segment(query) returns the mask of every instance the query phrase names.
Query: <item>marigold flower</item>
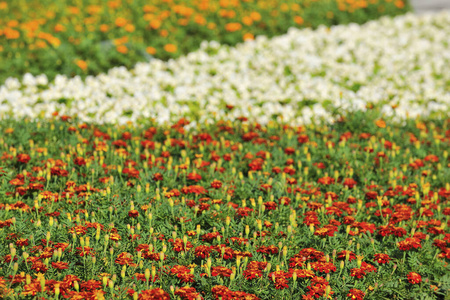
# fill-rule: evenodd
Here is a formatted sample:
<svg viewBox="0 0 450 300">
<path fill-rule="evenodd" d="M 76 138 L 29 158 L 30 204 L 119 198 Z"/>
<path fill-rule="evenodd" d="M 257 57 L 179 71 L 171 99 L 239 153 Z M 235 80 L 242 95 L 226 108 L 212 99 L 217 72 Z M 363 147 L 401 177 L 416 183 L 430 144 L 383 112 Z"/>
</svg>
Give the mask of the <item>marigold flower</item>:
<svg viewBox="0 0 450 300">
<path fill-rule="evenodd" d="M 213 267 L 211 273 L 212 276 L 229 277 L 231 276 L 232 272 L 233 271 L 225 267 L 219 266 L 216 267 Z"/>
<path fill-rule="evenodd" d="M 376 120 L 375 125 L 379 127 L 380 128 L 385 128 L 386 126 L 386 125 L 385 121 L 384 121 L 380 119 L 378 120 Z"/>
<path fill-rule="evenodd" d="M 200 174 L 196 173 L 190 173 L 187 175 L 187 179 L 190 180 L 197 182 L 201 180 L 202 178 L 202 176 Z"/>
<path fill-rule="evenodd" d="M 25 154 L 21 153 L 23 154 L 18 154 L 16 157 L 17 161 L 18 161 L 25 164 L 29 162 L 31 158 L 28 154 Z"/>
<path fill-rule="evenodd" d="M 250 40 L 254 40 L 255 38 L 253 34 L 251 33 L 245 33 L 243 36 L 243 40 L 245 41 Z"/>
<path fill-rule="evenodd" d="M 398 243 L 398 248 L 403 251 L 407 251 L 413 248 L 418 249 L 416 248 L 421 248 L 420 239 L 415 237 L 411 238 L 406 238 L 405 240 Z"/>
<path fill-rule="evenodd" d="M 357 277 L 359 279 L 365 276 L 366 274 L 365 270 L 364 270 L 361 268 L 352 268 L 350 274 L 353 277 Z"/>
<path fill-rule="evenodd" d="M 87 70 L 88 66 L 87 62 L 83 60 L 79 59 L 77 60 L 76 60 L 75 64 L 76 62 L 76 64 L 80 69 L 84 71 Z"/>
<path fill-rule="evenodd" d="M 156 288 L 149 290 L 145 290 L 141 292 L 138 296 L 138 299 L 141 300 L 170 300 L 170 295 L 162 289 L 160 288 Z"/>
<path fill-rule="evenodd" d="M 335 183 L 335 179 L 328 176 L 324 176 L 326 177 L 319 178 L 317 182 L 321 184 L 328 185 L 333 184 Z"/>
<path fill-rule="evenodd" d="M 146 52 L 151 55 L 155 55 L 157 51 L 156 48 L 150 46 L 146 48 Z"/>
<path fill-rule="evenodd" d="M 408 281 L 412 284 L 418 284 L 422 282 L 422 278 L 421 275 L 415 272 L 411 272 L 407 275 Z"/>
<path fill-rule="evenodd" d="M 353 300 L 361 300 L 365 297 L 365 293 L 362 291 L 358 289 L 356 289 L 352 288 L 354 289 L 350 289 L 349 294 L 348 292 L 347 297 L 351 298 Z"/>
<path fill-rule="evenodd" d="M 177 46 L 173 44 L 167 44 L 164 46 L 164 50 L 169 53 L 173 53 L 177 51 Z"/>
<path fill-rule="evenodd" d="M 183 287 L 176 289 L 174 293 L 178 296 L 183 300 L 187 300 L 196 299 L 198 298 L 203 299 L 200 295 L 200 293 L 198 293 L 194 287 L 190 287 L 186 286 L 184 287 Z"/>
<path fill-rule="evenodd" d="M 233 23 L 227 23 L 225 26 L 226 31 L 233 32 L 240 30 L 242 27 L 243 26 L 239 23 L 235 22 Z"/>
<path fill-rule="evenodd" d="M 139 212 L 136 210 L 131 210 L 128 212 L 128 216 L 132 218 L 137 218 L 139 216 Z"/>
<path fill-rule="evenodd" d="M 349 250 L 342 250 L 344 251 L 340 251 L 337 255 L 338 260 L 346 260 L 351 261 L 355 259 L 356 259 L 356 257 L 355 253 Z"/>
<path fill-rule="evenodd" d="M 153 177 L 153 180 L 156 181 L 162 181 L 163 179 L 163 175 L 160 173 L 155 173 Z"/>
<path fill-rule="evenodd" d="M 117 27 L 121 27 L 125 26 L 128 22 L 125 18 L 121 17 L 118 17 L 117 19 L 116 17 L 115 24 Z"/>
<path fill-rule="evenodd" d="M 122 54 L 127 54 L 128 52 L 128 48 L 124 45 L 118 45 L 116 48 L 117 52 L 121 53 Z"/>
<path fill-rule="evenodd" d="M 68 269 L 68 267 L 69 263 L 65 262 L 52 262 L 51 264 L 53 268 L 60 270 L 64 269 Z"/>
<path fill-rule="evenodd" d="M 374 255 L 374 261 L 378 262 L 379 264 L 383 264 L 390 263 L 388 262 L 392 259 L 390 259 L 389 255 L 381 253 L 378 253 Z"/>
<path fill-rule="evenodd" d="M 211 187 L 215 189 L 220 189 L 222 186 L 222 182 L 218 180 L 214 180 L 211 184 Z"/>
<path fill-rule="evenodd" d="M 212 250 L 213 249 L 209 246 L 202 245 L 198 246 L 197 246 L 194 251 L 196 257 L 199 257 L 203 259 L 209 257 Z"/>
</svg>

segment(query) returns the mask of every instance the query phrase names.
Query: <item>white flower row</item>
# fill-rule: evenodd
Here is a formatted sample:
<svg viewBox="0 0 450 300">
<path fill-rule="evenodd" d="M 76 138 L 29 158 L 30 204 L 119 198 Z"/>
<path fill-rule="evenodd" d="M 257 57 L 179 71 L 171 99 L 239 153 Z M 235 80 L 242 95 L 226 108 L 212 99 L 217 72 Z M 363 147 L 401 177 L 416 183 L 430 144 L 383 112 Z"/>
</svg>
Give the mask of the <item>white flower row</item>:
<svg viewBox="0 0 450 300">
<path fill-rule="evenodd" d="M 334 108 L 365 110 L 368 102 L 382 105 L 382 113 L 402 119 L 408 116 L 427 115 L 434 112 L 449 112 L 450 103 L 450 11 L 445 11 L 438 14 L 418 15 L 410 14 L 393 18 L 384 18 L 361 25 L 341 25 L 330 28 L 322 27 L 316 30 L 306 29 L 290 29 L 287 34 L 270 39 L 260 36 L 254 41 L 248 41 L 233 48 L 220 45 L 216 42 L 203 42 L 199 50 L 178 59 L 165 62 L 156 59 L 146 63 L 139 63 L 132 71 L 121 67 L 111 69 L 108 73 L 82 80 L 78 77 L 70 78 L 60 75 L 50 84 L 45 75 L 33 76 L 27 73 L 21 82 L 10 77 L 0 89 L 0 117 L 12 116 L 17 118 L 42 116 L 49 117 L 55 111 L 72 116 L 77 115 L 83 122 L 116 123 L 134 122 L 140 118 L 154 118 L 160 123 L 177 120 L 183 116 L 196 116 L 200 122 L 207 122 L 214 118 L 233 119 L 244 115 L 264 124 L 273 119 L 298 124 L 308 123 L 320 117 L 331 119 Z M 235 106 L 231 111 L 226 109 L 226 104 Z"/>
</svg>

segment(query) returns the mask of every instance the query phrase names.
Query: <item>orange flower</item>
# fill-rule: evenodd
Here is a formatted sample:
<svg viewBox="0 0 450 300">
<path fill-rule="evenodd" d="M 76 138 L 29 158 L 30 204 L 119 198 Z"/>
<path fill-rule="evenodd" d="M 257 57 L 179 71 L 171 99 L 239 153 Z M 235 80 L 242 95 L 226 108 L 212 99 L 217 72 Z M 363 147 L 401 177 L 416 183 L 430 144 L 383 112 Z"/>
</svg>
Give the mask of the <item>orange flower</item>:
<svg viewBox="0 0 450 300">
<path fill-rule="evenodd" d="M 127 20 L 126 19 L 122 17 L 118 17 L 117 19 L 116 17 L 115 24 L 118 27 L 122 27 L 126 25 L 127 24 Z"/>
<path fill-rule="evenodd" d="M 20 23 L 16 20 L 11 20 L 7 22 L 7 26 L 10 27 L 17 27 L 19 24 Z"/>
<path fill-rule="evenodd" d="M 160 32 L 160 36 L 165 37 L 167 37 L 169 33 L 166 29 L 162 29 Z"/>
<path fill-rule="evenodd" d="M 254 35 L 251 33 L 246 33 L 245 35 L 244 33 L 243 39 L 244 41 L 249 40 L 254 40 Z"/>
<path fill-rule="evenodd" d="M 69 6 L 68 9 L 71 14 L 79 14 L 79 12 L 80 12 L 78 7 L 73 6 Z"/>
<path fill-rule="evenodd" d="M 403 1 L 399 0 L 396 0 L 398 1 L 394 1 L 396 2 L 394 3 L 396 7 L 401 9 L 405 7 L 405 5 Z"/>
<path fill-rule="evenodd" d="M 187 19 L 179 19 L 178 22 L 179 25 L 183 26 L 187 26 L 189 22 L 189 20 Z"/>
<path fill-rule="evenodd" d="M 253 20 L 252 18 L 248 16 L 244 16 L 242 19 L 242 23 L 243 23 L 248 26 L 249 26 L 253 24 Z"/>
<path fill-rule="evenodd" d="M 173 44 L 166 44 L 164 47 L 164 49 L 166 52 L 173 53 L 177 51 L 177 46 Z"/>
<path fill-rule="evenodd" d="M 233 22 L 235 23 L 229 23 L 225 25 L 225 29 L 230 32 L 234 32 L 240 30 L 242 27 L 243 26 L 239 23 Z"/>
<path fill-rule="evenodd" d="M 196 23 L 200 25 L 205 25 L 207 24 L 207 20 L 201 15 L 197 14 L 194 18 L 195 23 Z"/>
<path fill-rule="evenodd" d="M 153 29 L 158 29 L 161 25 L 161 21 L 156 19 L 151 21 L 150 20 L 149 26 Z"/>
<path fill-rule="evenodd" d="M 251 19 L 255 21 L 259 21 L 261 20 L 261 16 L 260 13 L 256 12 L 252 12 L 250 15 Z"/>
<path fill-rule="evenodd" d="M 304 19 L 303 18 L 299 16 L 295 16 L 294 18 L 294 22 L 298 24 L 298 25 L 302 25 L 304 23 Z"/>
<path fill-rule="evenodd" d="M 61 24 L 56 24 L 54 28 L 55 32 L 64 32 L 66 30 L 65 26 L 64 26 Z"/>
<path fill-rule="evenodd" d="M 128 48 L 124 45 L 118 45 L 116 48 L 116 49 L 119 53 L 126 54 L 128 53 Z"/>
<path fill-rule="evenodd" d="M 100 31 L 103 32 L 107 32 L 109 30 L 109 26 L 105 24 L 101 24 L 100 27 Z"/>
<path fill-rule="evenodd" d="M 20 37 L 20 32 L 14 29 L 7 27 L 3 30 L 3 33 L 6 37 L 8 39 L 16 39 Z"/>
<path fill-rule="evenodd" d="M 150 46 L 146 48 L 146 52 L 151 55 L 155 55 L 156 53 L 156 49 L 153 47 Z"/>
<path fill-rule="evenodd" d="M 86 61 L 82 60 L 77 60 L 76 63 L 77 66 L 84 71 L 88 68 L 88 65 Z"/>
<path fill-rule="evenodd" d="M 135 26 L 132 24 L 128 24 L 125 26 L 125 30 L 128 32 L 130 32 L 130 33 L 135 31 Z"/>
<path fill-rule="evenodd" d="M 385 120 L 384 122 L 382 119 L 380 119 L 375 122 L 376 126 L 378 126 L 380 128 L 385 128 L 386 126 Z"/>
</svg>

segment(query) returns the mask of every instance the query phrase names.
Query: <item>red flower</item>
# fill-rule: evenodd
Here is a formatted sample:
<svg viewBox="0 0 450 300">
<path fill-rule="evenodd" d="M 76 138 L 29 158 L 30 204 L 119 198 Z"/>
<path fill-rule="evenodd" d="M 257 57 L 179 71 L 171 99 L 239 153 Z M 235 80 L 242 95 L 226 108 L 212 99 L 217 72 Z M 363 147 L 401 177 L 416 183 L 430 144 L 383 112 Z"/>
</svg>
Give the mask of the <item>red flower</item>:
<svg viewBox="0 0 450 300">
<path fill-rule="evenodd" d="M 264 206 L 266 210 L 276 210 L 277 206 L 277 204 L 273 201 L 269 201 L 265 203 L 264 202 Z"/>
<path fill-rule="evenodd" d="M 186 245 L 183 240 L 179 238 L 178 238 L 174 240 L 173 239 L 169 239 L 168 242 L 170 242 L 174 245 L 173 246 L 174 251 L 178 252 L 185 251 L 189 251 L 193 246 L 191 242 L 188 241 L 187 240 Z"/>
<path fill-rule="evenodd" d="M 163 179 L 163 175 L 160 173 L 155 173 L 153 177 L 153 180 L 156 181 L 162 181 Z"/>
<path fill-rule="evenodd" d="M 210 256 L 210 252 L 212 251 L 212 248 L 208 246 L 202 245 L 198 246 L 197 246 L 194 251 L 196 257 L 202 258 L 206 258 Z"/>
<path fill-rule="evenodd" d="M 175 290 L 175 295 L 179 296 L 182 300 L 188 300 L 199 299 L 197 298 L 203 299 L 194 287 L 190 287 L 186 286 L 185 287 L 179 288 Z"/>
<path fill-rule="evenodd" d="M 68 267 L 69 263 L 63 262 L 52 262 L 51 264 L 53 268 L 61 270 L 64 269 L 68 269 Z"/>
<path fill-rule="evenodd" d="M 285 272 L 281 270 L 280 271 L 272 272 L 268 274 L 269 278 L 271 278 L 274 283 L 276 289 L 280 289 L 289 288 L 287 279 L 291 277 L 292 275 L 291 273 Z"/>
<path fill-rule="evenodd" d="M 345 178 L 343 182 L 344 187 L 345 186 L 348 186 L 349 189 L 352 189 L 357 183 L 354 179 L 350 178 Z"/>
<path fill-rule="evenodd" d="M 82 157 L 76 157 L 78 158 L 74 159 L 74 164 L 80 166 L 86 165 L 86 162 L 84 158 Z"/>
<path fill-rule="evenodd" d="M 190 269 L 187 267 L 179 265 L 173 267 L 171 267 L 173 268 L 169 271 L 173 274 L 177 276 L 177 278 L 179 278 L 181 282 L 187 283 L 191 283 L 194 282 L 194 275 L 192 274 L 190 274 Z"/>
<path fill-rule="evenodd" d="M 213 276 L 230 277 L 233 271 L 225 267 L 219 266 L 216 267 L 213 267 L 211 273 L 212 277 Z"/>
<path fill-rule="evenodd" d="M 380 253 L 374 255 L 374 261 L 378 262 L 380 264 L 384 264 L 388 263 L 391 259 L 390 259 L 389 255 Z"/>
<path fill-rule="evenodd" d="M 332 271 L 333 272 L 337 271 L 336 270 L 336 266 L 333 263 L 329 262 L 323 262 L 317 261 L 319 262 L 313 262 L 311 263 L 311 267 L 316 271 L 327 273 L 327 274 Z"/>
<path fill-rule="evenodd" d="M 197 182 L 201 180 L 202 178 L 203 177 L 199 174 L 195 173 L 190 173 L 187 175 L 187 179 L 190 180 Z"/>
<path fill-rule="evenodd" d="M 315 275 L 313 271 L 305 269 L 289 269 L 289 271 L 291 274 L 296 273 L 297 277 L 300 278 L 311 278 L 315 277 Z"/>
<path fill-rule="evenodd" d="M 218 232 L 210 232 L 212 233 L 207 233 L 202 236 L 202 240 L 208 242 L 210 242 L 216 238 L 220 236 L 221 237 L 220 233 Z"/>
<path fill-rule="evenodd" d="M 242 217 L 249 216 L 249 212 L 250 213 L 254 211 L 252 208 L 246 207 L 241 207 L 243 208 L 238 208 L 236 212 L 236 214 Z"/>
<path fill-rule="evenodd" d="M 330 225 L 326 225 L 322 228 L 318 228 L 314 233 L 314 235 L 322 237 L 330 236 L 330 237 L 334 236 L 334 232 L 337 232 L 338 230 L 336 226 Z"/>
<path fill-rule="evenodd" d="M 410 272 L 407 276 L 408 280 L 411 284 L 418 284 L 422 282 L 422 278 L 420 274 L 414 272 Z"/>
<path fill-rule="evenodd" d="M 300 144 L 307 143 L 309 141 L 309 137 L 306 135 L 303 134 L 299 135 L 297 139 L 298 143 L 302 143 Z"/>
<path fill-rule="evenodd" d="M 363 291 L 356 289 L 350 289 L 349 294 L 348 292 L 347 297 L 351 298 L 353 300 L 361 300 L 365 297 L 365 293 Z"/>
<path fill-rule="evenodd" d="M 262 271 L 258 269 L 248 269 L 243 272 L 243 276 L 248 280 L 251 280 L 255 278 L 261 278 L 262 276 Z"/>
<path fill-rule="evenodd" d="M 345 260 L 351 261 L 357 258 L 356 257 L 355 253 L 349 250 L 344 250 L 337 253 L 337 256 L 338 260 Z M 348 259 L 347 257 L 348 255 Z"/>
<path fill-rule="evenodd" d="M 139 216 L 139 212 L 136 210 L 131 210 L 128 212 L 128 216 L 132 218 L 137 218 Z"/>
<path fill-rule="evenodd" d="M 222 182 L 218 180 L 214 180 L 211 184 L 211 188 L 218 189 L 220 189 L 222 186 Z"/>
<path fill-rule="evenodd" d="M 288 155 L 293 154 L 295 153 L 295 149 L 292 147 L 287 147 L 286 149 L 285 147 L 284 153 Z"/>
<path fill-rule="evenodd" d="M 278 200 L 278 202 L 281 206 L 282 205 L 288 206 L 291 202 L 291 198 L 284 196 L 282 198 L 281 196 Z"/>
<path fill-rule="evenodd" d="M 275 245 L 271 245 L 269 246 L 261 246 L 257 249 L 257 253 L 258 252 L 266 254 L 277 254 L 279 251 L 278 247 L 274 246 Z"/>
<path fill-rule="evenodd" d="M 405 251 L 409 250 L 413 248 L 418 249 L 416 248 L 421 248 L 420 239 L 414 237 L 412 238 L 406 238 L 405 240 L 398 243 L 398 246 L 400 250 Z"/>
<path fill-rule="evenodd" d="M 160 288 L 154 288 L 156 289 L 146 290 L 142 291 L 142 293 L 138 295 L 138 299 L 141 300 L 170 300 L 170 298 L 169 294 L 162 289 Z"/>
<path fill-rule="evenodd" d="M 358 268 L 352 268 L 351 270 L 351 274 L 349 274 L 353 277 L 357 277 L 359 279 L 365 276 L 366 274 L 365 270 Z"/>
<path fill-rule="evenodd" d="M 19 154 L 16 156 L 17 160 L 18 161 L 25 164 L 28 163 L 31 158 L 30 157 L 28 154 Z"/>
<path fill-rule="evenodd" d="M 321 184 L 328 185 L 332 184 L 336 181 L 334 180 L 336 179 L 326 176 L 325 177 L 319 178 L 317 182 Z"/>
<path fill-rule="evenodd" d="M 29 242 L 28 244 L 28 239 L 20 238 L 22 239 L 20 239 L 15 242 L 18 247 L 28 246 Z"/>
<path fill-rule="evenodd" d="M 137 265 L 133 263 L 132 255 L 131 254 L 126 252 L 123 252 L 119 254 L 115 261 L 115 263 L 119 264 L 120 265 L 136 266 Z M 87 248 L 86 246 L 85 248 Z"/>
<path fill-rule="evenodd" d="M 32 265 L 31 269 L 35 271 L 37 273 L 45 273 L 48 269 L 44 263 L 42 261 L 38 260 L 32 264 Z"/>
</svg>

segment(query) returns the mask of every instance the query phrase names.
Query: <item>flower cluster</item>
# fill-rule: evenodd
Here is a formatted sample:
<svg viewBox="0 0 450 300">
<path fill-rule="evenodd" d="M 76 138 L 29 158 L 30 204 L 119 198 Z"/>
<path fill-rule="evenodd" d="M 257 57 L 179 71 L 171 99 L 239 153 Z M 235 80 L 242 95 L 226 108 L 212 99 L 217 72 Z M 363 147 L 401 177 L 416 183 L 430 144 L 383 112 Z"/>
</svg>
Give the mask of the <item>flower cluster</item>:
<svg viewBox="0 0 450 300">
<path fill-rule="evenodd" d="M 0 120 L 0 130 L 3 134 L 0 146 L 2 196 L 5 200 L 0 205 L 0 267 L 5 275 L 0 276 L 0 291 L 3 296 L 30 297 L 162 299 L 265 299 L 271 295 L 308 299 L 331 297 L 358 299 L 377 294 L 389 297 L 391 289 L 385 281 L 394 279 L 401 295 L 439 293 L 450 256 L 450 194 L 448 146 L 450 142 L 449 119 L 407 119 L 405 125 L 398 124 L 374 110 L 341 116 L 338 123 L 301 126 L 271 123 L 267 126 L 241 118 L 235 122 L 220 121 L 189 129 L 189 120 L 183 119 L 166 126 L 153 123 L 120 126 L 79 123 L 79 119 L 60 116 L 44 122 Z"/>
<path fill-rule="evenodd" d="M 450 74 L 446 71 L 447 57 L 438 53 L 447 53 L 450 47 L 446 37 L 450 35 L 450 13 L 444 11 L 438 14 L 417 16 L 411 14 L 393 18 L 384 18 L 361 25 L 340 25 L 329 28 L 321 27 L 316 30 L 291 28 L 287 34 L 270 39 L 261 36 L 232 48 L 214 41 L 202 43 L 199 50 L 177 59 L 166 62 L 158 60 L 137 64 L 132 71 L 120 66 L 97 76 L 89 76 L 85 80 L 58 75 L 52 83 L 43 75 L 35 76 L 28 74 L 20 81 L 10 77 L 0 88 L 0 116 L 18 118 L 52 117 L 52 112 L 74 116 L 86 122 L 126 124 L 129 120 L 135 123 L 139 120 L 153 118 L 160 124 L 173 122 L 184 116 L 194 120 L 188 128 L 218 119 L 233 120 L 244 117 L 266 125 L 271 121 L 284 122 L 294 125 L 307 124 L 324 119 L 331 121 L 336 119 L 333 112 L 370 109 L 375 106 L 380 107 L 382 114 L 400 119 L 433 114 L 448 115 L 449 103 L 448 83 Z M 257 170 L 261 165 L 261 159 L 251 163 L 251 168 Z M 349 178 L 345 183 L 350 189 L 355 186 L 354 178 Z M 194 174 L 189 181 L 193 183 L 200 178 Z M 381 128 L 387 125 L 381 120 L 377 124 Z M 384 161 L 387 157 L 379 156 L 376 161 Z M 253 139 L 252 134 L 245 137 Z M 330 141 L 331 148 L 335 142 Z"/>
<path fill-rule="evenodd" d="M 149 60 L 155 57 L 167 60 L 195 50 L 203 40 L 217 40 L 222 43 L 231 44 L 253 39 L 258 35 L 274 35 L 285 33 L 289 27 L 316 27 L 321 24 L 330 25 L 341 23 L 355 22 L 360 23 L 384 15 L 395 15 L 410 11 L 409 0 L 387 0 L 347 2 L 338 0 L 328 1 L 287 0 L 283 1 L 255 0 L 204 0 L 200 1 L 178 0 L 156 0 L 152 1 L 138 0 L 127 2 L 120 0 L 95 0 L 68 2 L 46 2 L 35 0 L 27 0 L 26 2 L 8 1 L 0 1 L 0 83 L 10 76 L 18 77 L 30 71 L 34 74 L 44 73 L 53 78 L 62 72 L 67 75 L 91 75 L 106 71 L 114 66 L 123 65 L 131 68 L 136 62 Z"/>
</svg>

